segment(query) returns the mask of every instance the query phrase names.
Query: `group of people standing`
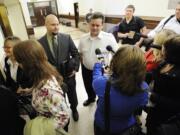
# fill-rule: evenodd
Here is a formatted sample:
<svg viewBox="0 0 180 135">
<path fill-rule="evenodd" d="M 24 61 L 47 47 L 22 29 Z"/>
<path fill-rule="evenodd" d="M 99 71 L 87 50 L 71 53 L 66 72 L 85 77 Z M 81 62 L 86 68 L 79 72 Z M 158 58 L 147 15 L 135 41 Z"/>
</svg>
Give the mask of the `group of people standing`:
<svg viewBox="0 0 180 135">
<path fill-rule="evenodd" d="M 70 35 L 59 33 L 59 21 L 57 17 L 51 14 L 46 16 L 45 23 L 47 33 L 37 41 L 33 40 L 20 41 L 19 37 L 9 37 L 5 40 L 4 47 L 6 54 L 4 70 L 1 70 L 1 85 L 7 86 L 14 94 L 18 93 L 22 94 L 27 93 L 32 93 L 32 105 L 38 113 L 36 118 L 30 121 L 25 125 L 24 132 L 25 135 L 36 134 L 43 134 L 42 130 L 52 135 L 63 134 L 68 134 L 68 124 L 70 120 L 69 107 L 66 101 L 66 94 L 67 94 L 74 121 L 78 121 L 79 115 L 77 108 L 78 100 L 76 90 L 76 83 L 75 76 L 79 69 L 80 63 L 82 67 L 82 76 L 88 97 L 82 105 L 87 106 L 96 101 L 96 96 L 98 97 L 97 106 L 94 123 L 94 131 L 95 135 L 102 135 L 107 134 L 105 111 L 105 97 L 107 82 L 110 82 L 110 88 L 109 102 L 110 108 L 109 116 L 110 122 L 109 126 L 110 130 L 110 134 L 114 135 L 128 132 L 137 125 L 135 114 L 136 110 L 140 109 L 144 109 L 149 99 L 154 105 L 147 109 L 147 135 L 157 135 L 157 126 L 170 117 L 179 113 L 180 103 L 179 99 L 180 93 L 178 90 L 180 79 L 179 57 L 180 53 L 180 39 L 179 32 L 180 24 L 178 24 L 180 20 L 180 2 L 176 7 L 176 14 L 165 25 L 162 21 L 149 35 L 156 32 L 154 40 L 154 44 L 162 47 L 160 52 L 151 49 L 146 55 L 140 48 L 143 39 L 139 34 L 146 34 L 146 28 L 142 19 L 138 17 L 133 16 L 135 9 L 133 5 L 128 5 L 125 10 L 125 17 L 119 25 L 118 36 L 122 40 L 122 44 L 126 44 L 119 48 L 114 36 L 110 33 L 102 31 L 105 18 L 102 13 L 98 12 L 92 13 L 88 23 L 90 32 L 84 35 L 81 40 L 77 49 Z M 21 122 L 21 131 L 25 122 L 21 121 L 18 113 L 18 109 L 16 106 L 16 119 L 12 120 Z M 111 54 L 110 60 L 107 64 L 110 68 L 104 69 L 104 59 L 108 59 Z M 101 50 L 103 60 L 98 58 L 96 54 L 96 49 Z M 153 80 L 154 86 L 150 92 L 148 84 Z M 147 84 L 147 72 L 152 72 L 151 76 Z M 110 46 L 115 54 L 106 50 L 107 46 Z M 14 130 L 14 134 L 24 134 L 19 130 Z M 159 43 L 157 42 L 162 36 L 167 38 Z M 170 27 L 172 23 L 176 23 L 176 27 Z M 160 24 L 164 24 L 163 28 L 159 28 Z M 8 90 L 1 86 L 2 91 Z M 9 98 L 14 101 L 17 98 Z M 41 123 L 37 128 L 37 123 Z M 162 31 L 162 29 L 171 29 Z"/>
</svg>

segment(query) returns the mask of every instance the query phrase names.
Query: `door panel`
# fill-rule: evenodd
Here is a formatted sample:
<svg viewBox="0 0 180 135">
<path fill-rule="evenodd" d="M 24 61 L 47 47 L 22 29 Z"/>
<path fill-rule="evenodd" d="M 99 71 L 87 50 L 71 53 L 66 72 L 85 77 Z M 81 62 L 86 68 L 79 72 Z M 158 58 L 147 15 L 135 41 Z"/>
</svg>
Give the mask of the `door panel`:
<svg viewBox="0 0 180 135">
<path fill-rule="evenodd" d="M 57 6 L 53 3 L 52 5 L 52 2 L 56 2 L 55 0 L 53 1 L 48 1 L 40 2 L 28 3 L 28 6 L 31 18 L 31 23 L 32 21 L 33 26 L 43 26 L 45 21 L 45 18 L 47 15 L 52 13 L 57 15 L 57 11 L 55 14 L 54 11 L 53 9 L 52 11 L 53 6 Z"/>
</svg>

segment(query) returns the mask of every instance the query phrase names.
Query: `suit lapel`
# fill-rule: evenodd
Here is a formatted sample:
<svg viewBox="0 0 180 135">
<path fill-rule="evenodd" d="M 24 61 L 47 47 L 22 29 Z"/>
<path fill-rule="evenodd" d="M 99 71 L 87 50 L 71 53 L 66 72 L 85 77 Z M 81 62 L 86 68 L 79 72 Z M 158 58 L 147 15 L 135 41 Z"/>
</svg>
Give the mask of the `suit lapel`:
<svg viewBox="0 0 180 135">
<path fill-rule="evenodd" d="M 63 48 L 63 42 L 61 34 L 58 34 L 58 47 L 57 56 L 59 61 L 62 61 L 60 59 L 61 57 L 60 56 L 62 52 Z"/>
</svg>

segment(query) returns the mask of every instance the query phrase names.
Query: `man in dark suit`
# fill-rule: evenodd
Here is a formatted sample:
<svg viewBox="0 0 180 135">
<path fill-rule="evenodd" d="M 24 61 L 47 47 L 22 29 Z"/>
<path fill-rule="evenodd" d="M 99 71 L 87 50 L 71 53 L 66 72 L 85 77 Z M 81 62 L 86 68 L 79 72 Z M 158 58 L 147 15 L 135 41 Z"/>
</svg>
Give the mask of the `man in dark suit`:
<svg viewBox="0 0 180 135">
<path fill-rule="evenodd" d="M 51 64 L 55 66 L 61 75 L 63 76 L 64 80 L 68 87 L 67 95 L 71 106 L 72 114 L 74 120 L 77 121 L 79 117 L 77 109 L 78 99 L 77 101 L 76 86 L 75 73 L 78 71 L 80 62 L 80 57 L 77 49 L 73 41 L 70 36 L 70 35 L 63 34 L 58 32 L 59 30 L 59 23 L 58 18 L 54 15 L 51 14 L 47 16 L 46 15 L 45 24 L 47 31 L 46 35 L 39 39 L 39 41 L 42 45 L 45 50 L 46 54 L 47 54 L 48 60 Z"/>
</svg>

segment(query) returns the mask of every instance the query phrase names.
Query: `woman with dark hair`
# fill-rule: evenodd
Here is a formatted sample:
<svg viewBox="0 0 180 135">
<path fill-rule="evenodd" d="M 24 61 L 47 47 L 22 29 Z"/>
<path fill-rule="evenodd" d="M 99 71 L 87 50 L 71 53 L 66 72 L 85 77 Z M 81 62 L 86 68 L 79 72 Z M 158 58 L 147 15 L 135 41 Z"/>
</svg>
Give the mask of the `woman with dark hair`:
<svg viewBox="0 0 180 135">
<path fill-rule="evenodd" d="M 28 90 L 33 92 L 32 93 L 32 104 L 35 109 L 39 114 L 39 115 L 47 118 L 52 120 L 54 129 L 57 131 L 58 129 L 65 128 L 65 127 L 69 121 L 69 110 L 67 105 L 65 99 L 63 91 L 61 87 L 63 80 L 62 78 L 54 67 L 48 62 L 47 57 L 44 50 L 41 45 L 37 41 L 33 40 L 29 40 L 18 43 L 15 47 L 14 46 L 13 53 L 14 55 L 16 60 L 22 67 L 24 71 L 28 76 L 33 84 L 32 88 Z"/>
<path fill-rule="evenodd" d="M 95 115 L 95 135 L 102 135 L 106 134 L 105 123 L 105 119 L 104 115 L 108 112 L 104 112 L 104 102 L 105 104 L 104 97 L 105 89 L 107 81 L 109 80 L 111 81 L 110 96 L 110 113 L 109 111 L 110 117 L 110 134 L 120 134 L 127 129 L 137 124 L 135 118 L 134 113 L 137 109 L 146 105 L 148 100 L 148 96 L 147 92 L 148 86 L 144 81 L 146 71 L 146 67 L 144 55 L 142 51 L 138 48 L 133 46 L 128 45 L 124 45 L 116 52 L 112 59 L 110 66 L 110 71 L 112 74 L 109 79 L 107 76 L 103 76 L 102 71 L 102 64 L 98 63 L 95 64 L 93 72 L 93 87 L 98 97 L 99 98 Z"/>
<path fill-rule="evenodd" d="M 157 130 L 160 125 L 161 124 L 165 122 L 170 118 L 178 114 L 180 114 L 180 89 L 179 91 L 180 85 L 180 36 L 178 35 L 168 39 L 164 44 L 163 49 L 162 47 L 162 52 L 164 60 L 158 67 L 154 72 L 153 76 L 154 80 L 154 87 L 151 95 L 150 96 L 150 100 L 154 105 L 154 106 L 150 108 L 147 117 L 147 124 L 146 122 L 147 127 L 147 131 L 148 135 L 159 135 L 159 133 L 157 133 Z"/>
</svg>

